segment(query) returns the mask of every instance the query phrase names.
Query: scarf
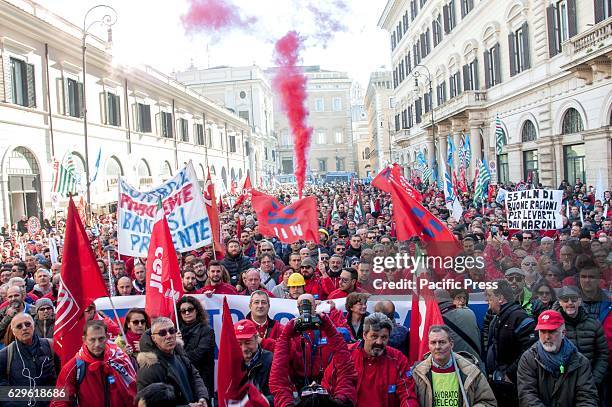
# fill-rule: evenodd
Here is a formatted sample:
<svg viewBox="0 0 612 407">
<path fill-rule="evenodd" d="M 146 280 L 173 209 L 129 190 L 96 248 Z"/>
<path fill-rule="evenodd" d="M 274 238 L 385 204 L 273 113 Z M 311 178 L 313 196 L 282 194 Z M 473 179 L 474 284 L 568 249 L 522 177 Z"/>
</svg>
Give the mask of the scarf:
<svg viewBox="0 0 612 407">
<path fill-rule="evenodd" d="M 540 341 L 537 342 L 536 349 L 538 357 L 545 370 L 552 374 L 556 378 L 557 378 L 566 371 L 570 360 L 572 358 L 573 354 L 577 352 L 576 346 L 566 338 L 563 338 L 559 351 L 555 353 L 547 352 Z"/>
<path fill-rule="evenodd" d="M 134 344 L 140 341 L 140 339 L 142 335 L 137 334 L 128 329 L 128 330 L 125 331 L 126 337 L 129 345 L 135 350 L 135 348 Z"/>
<path fill-rule="evenodd" d="M 113 377 L 113 383 L 111 387 L 113 393 L 117 391 L 121 394 L 128 396 L 134 399 L 137 391 L 136 380 L 136 372 L 128 356 L 117 346 L 111 343 L 107 343 L 102 359 L 95 358 L 88 350 L 85 344 L 81 347 L 76 356 L 87 363 L 87 368 L 90 374 L 97 374 L 101 368 L 105 377 Z"/>
</svg>

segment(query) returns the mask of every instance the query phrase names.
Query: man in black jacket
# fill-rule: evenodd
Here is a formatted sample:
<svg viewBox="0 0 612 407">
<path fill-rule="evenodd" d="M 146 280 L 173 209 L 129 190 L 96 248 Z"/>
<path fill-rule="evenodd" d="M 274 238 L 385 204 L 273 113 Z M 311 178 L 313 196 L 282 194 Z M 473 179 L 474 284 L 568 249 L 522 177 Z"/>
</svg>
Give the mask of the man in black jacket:
<svg viewBox="0 0 612 407">
<path fill-rule="evenodd" d="M 145 332 L 140 340 L 140 352 L 137 358 L 140 369 L 137 376 L 138 391 L 153 383 L 161 382 L 169 384 L 174 388 L 176 400 L 179 405 L 190 404 L 191 406 L 208 407 L 209 394 L 198 371 L 191 363 L 186 355 L 177 348 L 176 329 L 171 319 L 164 317 L 158 317 L 152 324 L 151 329 Z"/>
<path fill-rule="evenodd" d="M 235 335 L 239 343 L 241 349 L 248 380 L 257 387 L 257 388 L 273 407 L 273 397 L 269 388 L 269 376 L 273 359 L 273 353 L 264 349 L 260 346 L 261 340 L 258 334 L 256 325 L 253 321 L 247 319 L 237 322 L 234 326 Z"/>
<path fill-rule="evenodd" d="M 489 308 L 494 315 L 489 327 L 488 343 L 486 345 L 486 369 L 493 390 L 500 406 L 515 406 L 519 403 L 516 384 L 517 380 L 516 375 L 519 358 L 536 340 L 534 329 L 535 325 L 534 319 L 528 316 L 521 306 L 515 302 L 515 295 L 509 282 L 505 280 L 497 280 L 495 288 L 486 290 L 486 296 Z"/>
<path fill-rule="evenodd" d="M 221 263 L 228 271 L 230 275 L 230 283 L 235 286 L 238 282 L 238 276 L 244 271 L 252 267 L 251 260 L 247 257 L 243 255 L 239 240 L 234 239 L 230 239 L 227 244 L 227 252 Z"/>
</svg>

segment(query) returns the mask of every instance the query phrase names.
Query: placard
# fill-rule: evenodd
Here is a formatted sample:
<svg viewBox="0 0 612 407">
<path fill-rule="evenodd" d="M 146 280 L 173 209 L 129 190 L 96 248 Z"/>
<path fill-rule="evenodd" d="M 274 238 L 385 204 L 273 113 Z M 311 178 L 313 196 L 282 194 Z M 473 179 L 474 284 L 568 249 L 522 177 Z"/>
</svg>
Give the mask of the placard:
<svg viewBox="0 0 612 407">
<path fill-rule="evenodd" d="M 563 226 L 563 220 L 560 211 L 563 191 L 559 190 L 530 189 L 519 191 L 507 192 L 505 201 L 507 214 L 508 228 L 527 231 L 561 229 Z"/>
</svg>

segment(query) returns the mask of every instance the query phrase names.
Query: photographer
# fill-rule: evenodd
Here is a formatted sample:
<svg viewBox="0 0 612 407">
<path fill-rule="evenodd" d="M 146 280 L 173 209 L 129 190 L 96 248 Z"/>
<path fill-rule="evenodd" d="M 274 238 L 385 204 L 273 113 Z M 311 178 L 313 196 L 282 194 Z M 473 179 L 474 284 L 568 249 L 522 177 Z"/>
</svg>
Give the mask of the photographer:
<svg viewBox="0 0 612 407">
<path fill-rule="evenodd" d="M 275 354 L 270 375 L 269 384 L 276 407 L 307 405 L 324 405 L 322 400 L 326 400 L 326 405 L 349 406 L 353 405 L 356 398 L 356 377 L 353 365 L 350 361 L 350 354 L 341 334 L 337 332 L 333 323 L 327 315 L 316 313 L 314 297 L 310 294 L 303 294 L 298 299 L 299 317 L 288 322 L 276 343 Z M 333 355 L 335 359 L 334 366 L 335 390 L 328 395 L 329 391 L 315 384 L 320 382 L 323 372 Z M 302 389 L 300 400 L 295 401 L 293 397 L 293 389 L 298 390 Z"/>
</svg>

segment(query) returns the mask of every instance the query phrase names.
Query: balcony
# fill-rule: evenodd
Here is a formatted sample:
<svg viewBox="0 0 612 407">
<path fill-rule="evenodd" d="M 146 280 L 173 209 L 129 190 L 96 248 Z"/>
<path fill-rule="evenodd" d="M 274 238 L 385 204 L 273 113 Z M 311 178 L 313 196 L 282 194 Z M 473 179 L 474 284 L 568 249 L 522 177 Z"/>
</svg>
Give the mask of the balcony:
<svg viewBox="0 0 612 407">
<path fill-rule="evenodd" d="M 612 50 L 612 18 L 609 18 L 591 27 L 586 31 L 575 36 L 562 44 L 563 52 L 567 57 L 569 62 L 561 67 L 564 69 L 570 71 L 578 78 L 585 80 L 587 84 L 591 84 L 595 76 L 602 75 L 607 79 L 611 77 L 611 63 L 610 58 Z"/>
<path fill-rule="evenodd" d="M 468 90 L 453 98 L 448 100 L 442 105 L 434 108 L 434 119 L 436 123 L 451 118 L 456 115 L 465 113 L 469 110 L 475 110 L 483 108 L 486 103 L 487 97 L 487 92 L 479 90 L 477 91 Z M 422 127 L 425 128 L 431 126 L 431 112 L 423 113 L 422 119 L 423 117 Z"/>
</svg>

